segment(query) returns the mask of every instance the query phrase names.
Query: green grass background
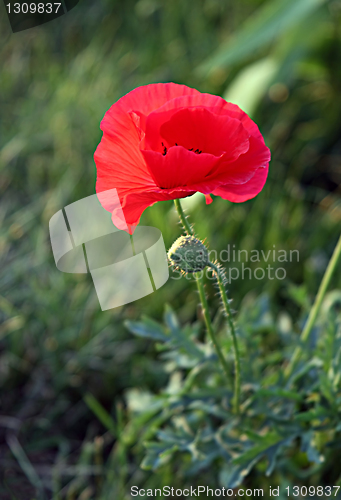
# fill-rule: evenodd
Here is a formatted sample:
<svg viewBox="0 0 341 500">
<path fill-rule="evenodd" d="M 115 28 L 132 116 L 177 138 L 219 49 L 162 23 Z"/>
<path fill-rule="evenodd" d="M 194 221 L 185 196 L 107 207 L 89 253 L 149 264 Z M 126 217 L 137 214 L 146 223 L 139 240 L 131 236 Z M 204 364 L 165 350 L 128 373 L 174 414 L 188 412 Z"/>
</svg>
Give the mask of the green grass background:
<svg viewBox="0 0 341 500">
<path fill-rule="evenodd" d="M 273 312 L 287 311 L 297 323 L 299 316 L 298 296 L 312 301 L 341 229 L 340 183 L 341 179 L 341 5 L 339 1 L 297 0 L 293 1 L 153 0 L 83 0 L 69 14 L 48 24 L 12 35 L 4 6 L 0 4 L 0 188 L 1 192 L 0 357 L 1 413 L 0 418 L 0 499 L 94 499 L 129 498 L 128 484 L 181 484 L 181 472 L 166 468 L 154 473 L 139 469 L 143 454 L 139 445 L 116 449 L 117 433 L 134 418 L 126 411 L 125 394 L 134 387 L 157 392 L 166 381 L 153 344 L 132 336 L 123 325 L 125 319 L 139 319 L 143 312 L 160 321 L 166 303 L 171 303 L 182 323 L 196 321 L 198 297 L 193 282 L 171 279 L 153 295 L 114 310 L 101 313 L 88 276 L 63 274 L 56 269 L 51 251 L 48 228 L 49 217 L 67 204 L 94 193 L 96 173 L 92 155 L 101 137 L 99 123 L 109 106 L 133 87 L 154 82 L 172 81 L 223 96 L 242 106 L 258 124 L 272 153 L 269 178 L 259 197 L 239 205 L 217 198 L 207 207 L 203 195 L 184 203 L 199 236 L 208 240 L 210 249 L 219 251 L 233 245 L 240 250 L 298 249 L 300 260 L 285 263 L 285 280 L 237 280 L 228 288 L 237 310 L 250 295 L 268 294 Z M 181 233 L 172 202 L 162 202 L 146 210 L 140 223 L 160 228 L 168 248 Z M 207 282 L 212 315 L 218 307 L 211 282 Z M 338 268 L 330 288 L 341 287 L 341 272 Z"/>
</svg>

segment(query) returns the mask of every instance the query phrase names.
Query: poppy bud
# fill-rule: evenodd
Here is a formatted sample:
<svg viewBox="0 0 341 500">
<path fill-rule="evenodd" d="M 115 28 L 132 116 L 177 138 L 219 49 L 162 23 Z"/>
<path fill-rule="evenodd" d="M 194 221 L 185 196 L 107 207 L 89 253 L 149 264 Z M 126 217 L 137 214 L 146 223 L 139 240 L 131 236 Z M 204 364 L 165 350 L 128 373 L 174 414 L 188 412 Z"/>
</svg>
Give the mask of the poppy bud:
<svg viewBox="0 0 341 500">
<path fill-rule="evenodd" d="M 176 240 L 168 251 L 168 258 L 172 265 L 180 269 L 186 273 L 192 273 L 201 271 L 208 265 L 209 259 L 208 250 L 202 242 L 193 236 L 182 236 Z"/>
</svg>

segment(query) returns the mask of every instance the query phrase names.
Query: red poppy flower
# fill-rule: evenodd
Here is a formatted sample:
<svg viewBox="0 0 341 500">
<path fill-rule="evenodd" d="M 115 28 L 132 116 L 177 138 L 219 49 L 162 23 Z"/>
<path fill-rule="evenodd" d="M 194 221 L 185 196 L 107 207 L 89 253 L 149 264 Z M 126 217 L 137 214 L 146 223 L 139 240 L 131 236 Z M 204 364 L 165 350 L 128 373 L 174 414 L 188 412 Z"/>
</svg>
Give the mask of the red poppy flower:
<svg viewBox="0 0 341 500">
<path fill-rule="evenodd" d="M 210 194 L 216 195 L 233 202 L 243 202 L 257 195 L 266 183 L 270 153 L 256 124 L 238 107 L 215 95 L 205 94 L 183 85 L 168 84 L 153 84 L 137 88 L 121 98 L 106 113 L 101 123 L 103 136 L 94 156 L 97 169 L 96 191 L 104 208 L 111 212 L 114 224 L 121 229 L 127 229 L 126 223 L 133 226 L 137 224 L 143 211 L 158 201 L 187 197 L 198 191 L 205 195 L 208 204 L 212 201 Z M 116 187 L 126 221 L 122 221 L 122 212 L 103 192 Z"/>
</svg>

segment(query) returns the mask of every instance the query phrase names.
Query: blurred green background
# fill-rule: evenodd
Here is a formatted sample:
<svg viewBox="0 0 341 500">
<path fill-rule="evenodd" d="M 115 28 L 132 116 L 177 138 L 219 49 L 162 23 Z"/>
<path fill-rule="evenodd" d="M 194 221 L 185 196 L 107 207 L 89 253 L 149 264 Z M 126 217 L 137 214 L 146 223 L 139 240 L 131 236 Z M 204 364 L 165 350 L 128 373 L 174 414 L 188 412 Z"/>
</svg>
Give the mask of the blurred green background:
<svg viewBox="0 0 341 500">
<path fill-rule="evenodd" d="M 134 338 L 123 325 L 125 319 L 138 319 L 143 312 L 161 321 L 165 303 L 171 303 L 182 323 L 197 321 L 198 314 L 195 284 L 185 279 L 171 279 L 154 294 L 115 310 L 101 312 L 87 276 L 63 274 L 56 269 L 51 251 L 48 228 L 49 217 L 66 205 L 94 193 L 96 173 L 92 155 L 102 135 L 98 125 L 109 106 L 132 88 L 148 83 L 173 81 L 221 96 L 240 105 L 257 122 L 272 153 L 269 178 L 260 196 L 239 206 L 217 198 L 208 207 L 200 194 L 183 202 L 199 236 L 208 239 L 210 248 L 219 251 L 233 245 L 245 250 L 297 249 L 301 258 L 285 264 L 285 280 L 235 280 L 228 289 L 237 311 L 249 296 L 268 294 L 274 315 L 284 310 L 299 322 L 298 295 L 304 289 L 312 301 L 341 230 L 341 1 L 305 0 L 173 0 L 168 2 L 160 0 L 82 0 L 70 13 L 48 24 L 12 35 L 3 3 L 0 7 L 0 188 L 1 192 L 0 359 L 1 408 L 0 423 L 0 499 L 98 499 L 129 498 L 129 484 L 161 486 L 172 482 L 181 486 L 181 470 L 164 469 L 154 472 L 140 470 L 142 446 L 135 442 L 128 448 L 115 448 L 116 439 L 110 425 L 125 426 L 134 419 L 126 405 L 126 393 L 133 388 L 144 388 L 157 393 L 167 380 L 152 342 Z M 161 229 L 167 248 L 181 234 L 172 202 L 162 202 L 146 210 L 140 222 Z M 213 315 L 219 307 L 210 281 L 207 285 Z M 340 267 L 333 279 L 332 288 L 341 287 Z M 214 469 L 205 472 L 214 479 Z"/>
</svg>

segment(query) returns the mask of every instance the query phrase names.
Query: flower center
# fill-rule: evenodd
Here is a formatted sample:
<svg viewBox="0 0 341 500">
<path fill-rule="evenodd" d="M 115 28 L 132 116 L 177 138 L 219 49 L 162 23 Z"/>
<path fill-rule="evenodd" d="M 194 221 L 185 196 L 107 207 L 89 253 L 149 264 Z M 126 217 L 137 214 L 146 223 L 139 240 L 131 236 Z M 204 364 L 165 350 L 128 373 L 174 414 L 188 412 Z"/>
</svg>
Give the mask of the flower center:
<svg viewBox="0 0 341 500">
<path fill-rule="evenodd" d="M 166 146 L 165 146 L 163 142 L 161 142 L 161 144 L 163 148 L 163 153 L 162 153 L 164 157 L 166 155 L 168 150 Z M 191 151 L 197 154 L 201 154 L 202 152 L 203 151 L 198 149 L 198 147 L 194 152 L 194 148 L 191 148 L 187 150 L 190 151 Z M 177 142 L 176 144 L 175 142 L 175 146 L 178 146 Z"/>
</svg>

